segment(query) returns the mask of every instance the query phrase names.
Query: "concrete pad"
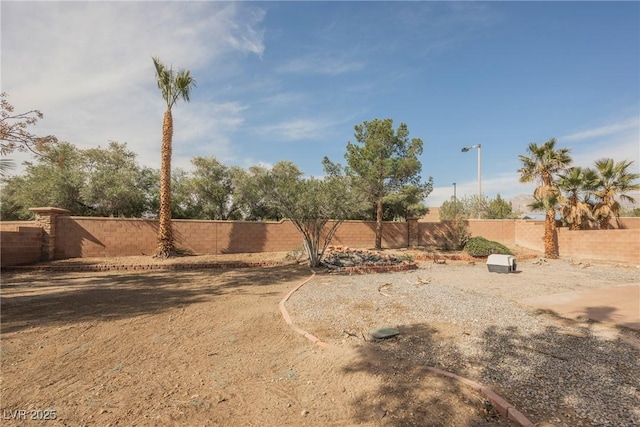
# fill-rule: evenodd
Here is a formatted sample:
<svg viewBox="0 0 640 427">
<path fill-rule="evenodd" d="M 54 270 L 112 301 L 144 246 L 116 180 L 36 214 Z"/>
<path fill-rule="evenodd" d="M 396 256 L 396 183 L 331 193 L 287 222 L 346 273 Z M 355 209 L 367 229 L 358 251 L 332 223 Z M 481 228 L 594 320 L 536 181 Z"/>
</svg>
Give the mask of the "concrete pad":
<svg viewBox="0 0 640 427">
<path fill-rule="evenodd" d="M 613 324 L 640 331 L 640 284 L 616 286 L 585 291 L 547 295 L 539 297 L 530 298 L 520 301 L 525 304 L 536 308 L 549 310 L 563 317 L 572 318 L 586 318 L 600 322 Z"/>
</svg>

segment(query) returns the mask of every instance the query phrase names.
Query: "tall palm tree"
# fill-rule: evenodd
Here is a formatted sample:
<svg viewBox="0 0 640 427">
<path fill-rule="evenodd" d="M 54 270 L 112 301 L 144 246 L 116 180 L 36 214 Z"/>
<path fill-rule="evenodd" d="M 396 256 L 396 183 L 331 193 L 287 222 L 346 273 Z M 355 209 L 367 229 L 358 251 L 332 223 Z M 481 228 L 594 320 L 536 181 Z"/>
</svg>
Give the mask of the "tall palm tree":
<svg viewBox="0 0 640 427">
<path fill-rule="evenodd" d="M 520 175 L 520 182 L 524 183 L 537 181 L 538 185 L 533 193 L 536 201 L 533 206 L 538 209 L 545 209 L 545 222 L 544 239 L 545 257 L 554 259 L 558 257 L 555 213 L 559 202 L 560 191 L 555 181 L 555 175 L 567 169 L 572 162 L 568 148 L 555 149 L 556 139 L 552 138 L 539 147 L 536 143 L 530 143 L 528 147 L 529 156 L 518 155 L 523 165 L 518 171 Z"/>
<path fill-rule="evenodd" d="M 164 114 L 162 133 L 161 165 L 160 198 L 158 240 L 158 245 L 155 256 L 165 258 L 172 256 L 175 252 L 171 223 L 171 164 L 173 127 L 172 109 L 179 97 L 189 103 L 191 89 L 197 85 L 189 70 L 180 69 L 175 73 L 172 68 L 168 68 L 156 57 L 152 57 L 156 72 L 156 77 L 158 86 L 166 103 L 167 108 Z"/>
<path fill-rule="evenodd" d="M 565 193 L 561 198 L 561 203 L 560 212 L 565 221 L 570 224 L 571 230 L 578 230 L 583 229 L 593 221 L 591 213 L 592 209 L 592 204 L 589 199 L 596 187 L 598 178 L 595 171 L 589 168 L 573 167 L 563 174 L 559 174 L 557 183 L 560 189 Z"/>
<path fill-rule="evenodd" d="M 640 178 L 640 174 L 627 171 L 634 161 L 624 160 L 616 163 L 612 158 L 604 158 L 596 161 L 595 165 L 598 178 L 597 189 L 594 193 L 597 199 L 593 212 L 595 217 L 599 220 L 600 229 L 606 229 L 611 227 L 611 219 L 619 217 L 620 205 L 616 198 L 628 201 L 634 203 L 636 199 L 624 193 L 640 190 L 640 183 L 634 182 Z"/>
</svg>

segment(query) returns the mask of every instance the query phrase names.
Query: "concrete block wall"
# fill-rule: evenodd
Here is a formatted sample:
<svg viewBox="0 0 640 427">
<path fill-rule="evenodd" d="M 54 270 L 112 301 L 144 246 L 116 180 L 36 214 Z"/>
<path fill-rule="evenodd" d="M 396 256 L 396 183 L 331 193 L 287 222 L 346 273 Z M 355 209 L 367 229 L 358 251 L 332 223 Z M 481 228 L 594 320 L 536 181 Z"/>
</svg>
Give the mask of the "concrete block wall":
<svg viewBox="0 0 640 427">
<path fill-rule="evenodd" d="M 376 221 L 346 221 L 341 224 L 332 240 L 331 244 L 337 246 L 346 246 L 354 248 L 373 248 L 375 245 L 375 237 Z M 408 226 L 407 222 L 384 222 L 382 229 L 382 248 L 398 248 L 407 247 L 409 243 Z"/>
<path fill-rule="evenodd" d="M 537 251 L 544 252 L 544 221 L 519 220 L 514 222 L 515 230 L 515 245 L 530 249 Z"/>
<path fill-rule="evenodd" d="M 80 257 L 106 257 L 144 255 L 151 255 L 156 248 L 157 221 L 138 219 L 105 218 L 60 216 L 57 219 L 57 237 L 55 247 L 55 258 L 60 259 Z"/>
<path fill-rule="evenodd" d="M 109 257 L 153 254 L 156 248 L 157 220 L 81 217 L 73 217 L 60 213 L 55 219 L 56 228 L 54 258 L 59 259 L 79 257 Z M 264 222 L 173 220 L 173 229 L 177 246 L 197 254 L 288 251 L 302 245 L 302 238 L 290 221 Z M 610 230 L 571 231 L 565 228 L 559 228 L 558 233 L 560 256 L 599 260 L 607 260 L 640 264 L 640 218 L 625 218 L 620 221 L 627 228 Z M 544 221 L 518 220 L 469 220 L 469 230 L 471 234 L 500 242 L 508 246 L 518 246 L 544 252 Z M 34 262 L 44 258 L 38 247 L 42 248 L 44 236 L 42 226 L 35 222 L 0 222 L 2 257 L 2 266 Z M 345 221 L 338 229 L 331 244 L 347 246 L 354 248 L 373 248 L 375 239 L 375 221 Z M 447 222 L 418 222 L 418 246 L 442 246 L 452 225 Z M 405 222 L 384 222 L 382 248 L 403 248 L 409 246 L 409 225 Z"/>
<path fill-rule="evenodd" d="M 640 265 L 640 229 L 589 230 L 570 230 L 566 228 L 559 228 L 558 233 L 559 257 L 568 257 L 580 259 L 587 259 L 607 261 L 615 261 L 623 263 L 628 263 Z"/>
<path fill-rule="evenodd" d="M 0 222 L 0 267 L 16 265 L 31 264 L 39 261 L 41 257 L 42 241 L 42 228 L 35 226 L 33 222 Z"/>
<path fill-rule="evenodd" d="M 640 229 L 640 217 L 626 217 L 622 218 L 619 218 L 619 222 L 621 226 L 620 228 L 627 229 Z"/>
<path fill-rule="evenodd" d="M 153 254 L 156 248 L 157 220 L 81 217 L 61 216 L 58 219 L 58 239 L 56 240 L 55 257 L 59 259 L 78 257 L 105 257 L 147 255 Z M 198 254 L 289 251 L 302 245 L 302 238 L 291 221 L 268 222 L 173 220 L 173 231 L 176 244 L 179 248 Z M 375 234 L 375 222 L 365 221 L 346 221 L 339 227 L 331 244 L 362 248 L 370 248 L 374 246 Z M 407 222 L 383 223 L 383 247 L 388 248 L 408 247 L 408 233 Z"/>
<path fill-rule="evenodd" d="M 488 239 L 502 243 L 504 245 L 511 247 L 515 245 L 516 238 L 515 221 L 517 220 L 475 220 L 471 219 L 468 221 L 469 231 L 472 237 L 480 236 Z"/>
<path fill-rule="evenodd" d="M 447 236 L 451 233 L 451 223 L 448 221 L 444 222 L 419 222 L 418 227 L 419 237 L 418 241 L 419 246 L 432 247 L 443 247 L 448 238 Z"/>
</svg>

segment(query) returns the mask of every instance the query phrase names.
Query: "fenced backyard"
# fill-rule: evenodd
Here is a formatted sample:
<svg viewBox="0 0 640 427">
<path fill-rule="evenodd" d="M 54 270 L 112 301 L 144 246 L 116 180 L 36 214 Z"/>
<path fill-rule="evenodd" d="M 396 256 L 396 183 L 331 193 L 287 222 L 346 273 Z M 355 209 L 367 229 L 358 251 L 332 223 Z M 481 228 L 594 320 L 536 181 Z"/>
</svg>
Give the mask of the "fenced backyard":
<svg viewBox="0 0 640 427">
<path fill-rule="evenodd" d="M 32 263 L 41 260 L 76 258 L 152 255 L 156 246 L 157 220 L 83 217 L 71 216 L 62 210 L 53 208 L 36 208 L 36 221 L 0 222 L 1 267 Z M 302 245 L 302 239 L 291 222 L 285 220 L 260 222 L 230 221 L 173 220 L 173 228 L 177 246 L 195 254 L 219 254 L 290 251 Z M 566 228 L 558 228 L 559 254 L 563 257 L 640 264 L 640 218 L 621 218 L 619 229 L 572 231 Z M 497 241 L 509 247 L 518 247 L 543 252 L 544 222 L 532 220 L 468 220 L 468 230 L 472 236 L 480 236 Z M 447 222 L 421 222 L 417 218 L 404 222 L 383 222 L 382 246 L 389 249 L 427 247 L 439 247 L 451 232 L 452 225 Z M 375 221 L 345 221 L 335 234 L 332 244 L 358 248 L 371 248 L 374 242 Z"/>
</svg>

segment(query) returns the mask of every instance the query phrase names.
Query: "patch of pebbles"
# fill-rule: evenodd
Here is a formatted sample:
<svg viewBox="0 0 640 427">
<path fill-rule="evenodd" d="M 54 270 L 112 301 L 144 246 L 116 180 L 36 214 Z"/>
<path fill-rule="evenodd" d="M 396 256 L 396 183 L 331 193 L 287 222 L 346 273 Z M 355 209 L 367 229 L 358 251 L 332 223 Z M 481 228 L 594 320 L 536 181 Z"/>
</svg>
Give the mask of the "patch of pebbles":
<svg viewBox="0 0 640 427">
<path fill-rule="evenodd" d="M 357 337 L 366 337 L 366 331 L 387 325 L 399 329 L 402 333 L 383 345 L 393 345 L 399 356 L 450 371 L 485 384 L 511 402 L 532 421 L 560 427 L 589 426 L 640 426 L 640 333 L 586 321 L 559 319 L 519 303 L 523 299 L 533 296 L 639 282 L 639 269 L 602 265 L 577 265 L 568 261 L 552 260 L 546 262 L 519 264 L 519 274 L 490 274 L 484 264 L 461 263 L 442 265 L 422 262 L 420 269 L 410 272 L 346 276 L 318 276 L 295 293 L 286 305 L 295 324 L 313 333 L 318 328 L 331 334 L 319 338 L 336 345 L 374 345 Z"/>
</svg>

